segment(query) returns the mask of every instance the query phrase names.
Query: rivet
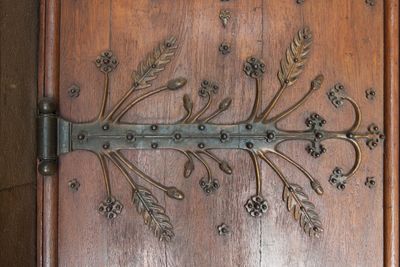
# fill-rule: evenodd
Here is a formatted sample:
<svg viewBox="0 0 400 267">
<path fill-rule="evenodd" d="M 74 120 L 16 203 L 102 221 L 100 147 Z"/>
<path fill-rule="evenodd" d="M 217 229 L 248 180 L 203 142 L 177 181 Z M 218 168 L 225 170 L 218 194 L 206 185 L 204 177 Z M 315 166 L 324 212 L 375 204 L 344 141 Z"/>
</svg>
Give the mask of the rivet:
<svg viewBox="0 0 400 267">
<path fill-rule="evenodd" d="M 109 129 L 109 125 L 108 124 L 104 124 L 102 127 L 103 130 L 108 130 Z"/>
<path fill-rule="evenodd" d="M 175 139 L 180 140 L 182 137 L 183 136 L 179 133 L 177 133 L 174 135 Z"/>
<path fill-rule="evenodd" d="M 85 139 L 85 135 L 83 133 L 79 133 L 81 134 L 78 134 L 77 138 L 79 139 L 77 140 L 84 140 Z"/>
<path fill-rule="evenodd" d="M 205 130 L 205 125 L 201 124 L 198 126 L 199 131 L 200 130 L 201 131 Z"/>
<path fill-rule="evenodd" d="M 251 130 L 253 128 L 252 124 L 246 124 L 245 128 L 248 130 Z"/>
<path fill-rule="evenodd" d="M 158 129 L 158 126 L 156 125 L 151 125 L 150 129 L 151 127 L 151 131 L 152 129 L 154 131 Z"/>
<path fill-rule="evenodd" d="M 255 145 L 251 142 L 247 142 L 246 145 L 247 148 L 252 149 L 254 146 Z"/>
<path fill-rule="evenodd" d="M 109 143 L 105 143 L 102 145 L 103 149 L 109 149 L 110 148 L 110 144 Z"/>
<path fill-rule="evenodd" d="M 152 143 L 151 146 L 151 148 L 156 149 L 158 146 L 158 144 L 156 143 Z"/>
<path fill-rule="evenodd" d="M 77 179 L 72 179 L 74 180 L 70 180 L 68 183 L 69 187 L 71 190 L 76 192 L 76 190 L 77 192 L 80 186 L 80 184 Z"/>
<path fill-rule="evenodd" d="M 73 85 L 68 89 L 68 93 L 69 97 L 74 98 L 78 97 L 80 94 L 80 88 L 79 86 L 74 84 L 75 85 Z"/>
<path fill-rule="evenodd" d="M 204 148 L 205 146 L 205 144 L 203 143 L 199 143 L 198 146 L 200 148 Z"/>
<path fill-rule="evenodd" d="M 128 133 L 126 136 L 126 139 L 131 141 L 132 139 L 133 141 L 134 135 L 132 133 Z"/>
</svg>

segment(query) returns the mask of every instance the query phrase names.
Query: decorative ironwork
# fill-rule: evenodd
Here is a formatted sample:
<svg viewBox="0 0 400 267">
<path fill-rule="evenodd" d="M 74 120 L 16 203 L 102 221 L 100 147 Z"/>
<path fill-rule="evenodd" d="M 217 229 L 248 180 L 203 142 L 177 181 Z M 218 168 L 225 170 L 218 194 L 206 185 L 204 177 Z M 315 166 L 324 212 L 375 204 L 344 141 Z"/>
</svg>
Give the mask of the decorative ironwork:
<svg viewBox="0 0 400 267">
<path fill-rule="evenodd" d="M 375 177 L 367 177 L 365 183 L 365 185 L 371 189 L 373 189 L 376 185 Z"/>
<path fill-rule="evenodd" d="M 374 6 L 376 3 L 376 1 L 374 0 L 365 0 L 365 3 L 370 6 Z"/>
<path fill-rule="evenodd" d="M 226 235 L 230 234 L 230 230 L 229 226 L 228 226 L 224 223 L 218 226 L 217 227 L 218 235 L 222 236 L 226 236 Z"/>
<path fill-rule="evenodd" d="M 230 53 L 231 52 L 231 48 L 229 44 L 225 42 L 224 42 L 220 44 L 219 50 L 222 55 L 226 55 Z"/>
<path fill-rule="evenodd" d="M 223 27 L 226 27 L 231 17 L 231 12 L 228 10 L 221 10 L 219 16 L 220 19 L 223 25 Z"/>
<path fill-rule="evenodd" d="M 366 93 L 366 98 L 370 100 L 374 100 L 376 95 L 376 91 L 372 88 L 368 88 L 370 89 L 367 89 L 365 93 Z"/>
<path fill-rule="evenodd" d="M 74 98 L 79 97 L 80 93 L 80 87 L 74 84 L 75 85 L 73 85 L 68 89 L 68 93 L 69 97 Z"/>
<path fill-rule="evenodd" d="M 253 217 L 259 217 L 266 213 L 268 209 L 268 205 L 267 203 L 261 196 L 257 195 L 250 198 L 245 205 L 245 208 L 249 214 Z"/>
<path fill-rule="evenodd" d="M 75 192 L 79 190 L 80 184 L 78 180 L 76 179 L 72 179 L 74 180 L 70 180 L 68 183 L 68 185 L 70 189 L 71 190 Z"/>
<path fill-rule="evenodd" d="M 168 241 L 174 236 L 172 222 L 150 190 L 143 186 L 145 182 L 164 192 L 167 197 L 181 201 L 185 195 L 175 187 L 162 184 L 160 179 L 154 179 L 138 168 L 138 164 L 132 162 L 125 157 L 121 150 L 134 149 L 171 149 L 184 155 L 186 159 L 182 175 L 187 178 L 192 174 L 195 167 L 195 161 L 203 166 L 207 175 L 200 180 L 200 186 L 206 194 L 214 193 L 224 184 L 215 178 L 207 160 L 215 161 L 223 173 L 232 174 L 232 169 L 228 163 L 213 153 L 213 149 L 238 149 L 247 151 L 254 167 L 255 191 L 245 205 L 245 209 L 251 216 L 258 217 L 268 212 L 268 205 L 263 194 L 260 161 L 265 162 L 277 175 L 283 185 L 283 198 L 288 210 L 300 224 L 301 228 L 309 235 L 318 237 L 323 230 L 321 221 L 315 207 L 300 185 L 292 183 L 269 156 L 275 155 L 292 165 L 305 177 L 316 194 L 322 195 L 324 191 L 320 182 L 303 167 L 289 156 L 279 150 L 278 145 L 286 141 L 300 140 L 310 142 L 306 149 L 315 159 L 327 151 L 322 144 L 330 138 L 345 141 L 351 144 L 355 151 L 355 163 L 348 172 L 337 166 L 328 180 L 342 191 L 359 168 L 361 161 L 361 152 L 359 140 L 365 140 L 370 149 L 375 147 L 385 138 L 376 125 L 371 125 L 366 133 L 358 133 L 361 120 L 361 111 L 355 101 L 347 95 L 345 87 L 339 83 L 328 91 L 328 98 L 336 109 L 348 103 L 353 107 L 355 114 L 355 121 L 349 129 L 344 131 L 330 131 L 323 129 L 327 121 L 317 114 L 313 113 L 305 120 L 305 130 L 286 130 L 278 126 L 279 122 L 286 118 L 306 102 L 312 94 L 319 90 L 323 82 L 323 76 L 318 74 L 303 97 L 283 112 L 270 116 L 272 112 L 281 99 L 284 92 L 294 85 L 303 70 L 311 49 L 312 33 L 307 27 L 299 31 L 289 46 L 281 62 L 278 76 L 280 87 L 268 105 L 262 109 L 260 100 L 263 76 L 266 71 L 264 62 L 254 56 L 247 59 L 243 68 L 245 74 L 255 82 L 255 99 L 249 117 L 243 121 L 226 124 L 215 124 L 212 120 L 229 108 L 232 100 L 228 97 L 222 100 L 215 111 L 205 115 L 219 90 L 219 86 L 214 82 L 205 79 L 201 84 L 198 92 L 205 104 L 196 110 L 189 94 L 183 96 L 184 117 L 173 124 L 133 124 L 121 121 L 132 107 L 153 95 L 178 90 L 185 86 L 186 78 L 174 78 L 158 88 L 133 96 L 138 92 L 152 86 L 152 82 L 171 60 L 177 47 L 175 38 L 170 38 L 163 42 L 141 62 L 133 76 L 132 86 L 110 110 L 106 113 L 106 104 L 108 100 L 108 81 L 110 73 L 117 67 L 118 62 L 115 56 L 109 51 L 102 53 L 95 63 L 104 76 L 103 100 L 96 120 L 85 123 L 74 123 L 58 118 L 58 132 L 65 133 L 60 136 L 58 143 L 58 154 L 66 153 L 74 150 L 86 150 L 97 154 L 103 174 L 107 196 L 105 201 L 100 205 L 99 211 L 109 218 L 116 218 L 123 206 L 113 198 L 107 164 L 114 164 L 120 171 L 132 189 L 133 195 L 132 200 L 145 222 L 159 239 Z M 44 154 L 41 159 L 48 160 L 51 155 Z M 43 113 L 48 110 L 42 107 Z"/>
<path fill-rule="evenodd" d="M 113 197 L 112 196 L 108 196 L 104 201 L 100 203 L 100 205 L 98 209 L 99 213 L 103 215 L 110 220 L 116 218 L 121 212 L 123 208 L 123 205 Z"/>
</svg>

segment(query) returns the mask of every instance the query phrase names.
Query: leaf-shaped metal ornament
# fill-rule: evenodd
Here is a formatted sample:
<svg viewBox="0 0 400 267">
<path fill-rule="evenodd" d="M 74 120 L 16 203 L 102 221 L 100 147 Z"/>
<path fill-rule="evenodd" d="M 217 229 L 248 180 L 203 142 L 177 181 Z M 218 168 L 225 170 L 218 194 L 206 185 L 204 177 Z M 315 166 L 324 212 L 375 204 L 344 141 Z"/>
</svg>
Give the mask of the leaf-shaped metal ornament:
<svg viewBox="0 0 400 267">
<path fill-rule="evenodd" d="M 163 207 L 159 205 L 157 200 L 151 193 L 148 189 L 142 187 L 138 187 L 133 193 L 133 203 L 136 205 L 138 213 L 142 215 L 144 219 L 144 223 L 149 226 L 149 227 L 160 241 L 169 241 L 174 237 L 173 227 L 170 221 L 170 218 L 166 215 Z"/>
<path fill-rule="evenodd" d="M 185 110 L 189 113 L 191 113 L 193 108 L 193 103 L 189 95 L 187 94 L 186 93 L 183 97 L 183 105 Z"/>
<path fill-rule="evenodd" d="M 177 48 L 176 41 L 176 37 L 170 37 L 153 50 L 153 52 L 148 55 L 147 58 L 138 65 L 137 71 L 134 72 L 133 77 L 133 84 L 132 89 L 137 90 L 147 88 L 151 86 L 151 81 L 157 78 L 158 73 L 165 69 L 165 66 L 169 63 Z"/>
<path fill-rule="evenodd" d="M 138 185 L 136 180 L 139 179 L 162 191 L 167 197 L 177 200 L 184 199 L 184 193 L 175 187 L 165 185 L 158 179 L 152 178 L 123 156 L 120 150 L 141 149 L 170 149 L 182 153 L 186 158 L 183 174 L 187 179 L 195 169 L 194 160 L 201 164 L 207 174 L 198 182 L 203 191 L 208 195 L 214 192 L 222 185 L 213 175 L 208 160 L 214 161 L 225 174 L 232 175 L 232 167 L 212 151 L 216 149 L 233 149 L 248 150 L 255 172 L 255 192 L 246 204 L 246 210 L 254 217 L 259 217 L 267 212 L 268 206 L 262 195 L 262 179 L 259 160 L 262 160 L 270 166 L 284 184 L 283 199 L 289 211 L 308 235 L 318 237 L 323 230 L 319 216 L 302 187 L 296 184 L 291 184 L 280 170 L 268 156 L 273 154 L 295 167 L 310 183 L 311 188 L 320 196 L 324 193 L 321 183 L 316 179 L 303 167 L 289 156 L 279 151 L 278 144 L 290 140 L 309 141 L 306 151 L 316 158 L 322 155 L 326 150 L 322 143 L 329 139 L 339 139 L 351 143 L 355 152 L 355 160 L 352 168 L 347 172 L 337 166 L 328 181 L 341 190 L 345 189 L 348 179 L 355 175 L 361 164 L 361 149 L 358 141 L 363 139 L 371 150 L 384 140 L 385 136 L 374 123 L 370 126 L 367 133 L 358 131 L 361 121 L 361 109 L 354 100 L 347 95 L 344 85 L 339 83 L 329 90 L 328 98 L 337 108 L 349 102 L 354 109 L 355 119 L 350 129 L 337 131 L 328 131 L 323 128 L 327 121 L 317 114 L 312 114 L 304 121 L 308 129 L 295 131 L 282 129 L 277 124 L 303 105 L 313 93 L 320 89 L 324 79 L 323 75 L 317 75 L 303 97 L 283 111 L 271 117 L 272 112 L 287 88 L 295 83 L 303 69 L 311 48 L 312 36 L 308 27 L 297 32 L 281 62 L 278 74 L 280 87 L 265 108 L 261 111 L 262 79 L 266 66 L 263 61 L 254 57 L 249 57 L 244 65 L 244 71 L 255 83 L 255 98 L 250 115 L 245 121 L 225 123 L 211 121 L 232 106 L 232 100 L 229 96 L 220 101 L 216 110 L 207 112 L 215 104 L 214 97 L 220 88 L 215 81 L 203 80 L 199 89 L 199 96 L 206 100 L 198 110 L 189 95 L 183 95 L 184 116 L 175 123 L 146 124 L 121 122 L 125 114 L 137 104 L 156 94 L 168 91 L 172 93 L 188 84 L 186 78 L 178 77 L 153 90 L 133 97 L 136 90 L 150 87 L 152 82 L 171 60 L 177 48 L 175 38 L 170 38 L 159 45 L 139 65 L 137 70 L 133 75 L 133 85 L 107 113 L 109 90 L 109 78 L 119 61 L 109 50 L 102 54 L 96 63 L 104 77 L 103 98 L 97 120 L 80 123 L 75 123 L 59 118 L 59 130 L 68 131 L 68 135 L 59 140 L 60 155 L 75 150 L 91 151 L 97 154 L 102 170 L 107 194 L 106 203 L 101 204 L 99 211 L 112 220 L 121 210 L 122 204 L 112 199 L 108 162 L 114 164 L 133 189 L 132 201 L 148 226 L 160 240 L 169 241 L 174 235 L 173 228 L 165 210 L 149 190 Z M 46 176 L 49 159 L 39 156 L 39 171 Z M 50 100 L 43 99 L 39 107 L 40 119 L 44 119 L 47 113 L 46 108 Z M 51 157 L 51 167 L 55 164 Z"/>
<path fill-rule="evenodd" d="M 230 175 L 231 173 L 232 175 L 232 169 L 228 163 L 229 162 L 223 161 L 222 160 L 219 164 L 219 168 L 225 173 Z"/>
<path fill-rule="evenodd" d="M 192 173 L 195 167 L 194 164 L 193 160 L 190 158 L 185 162 L 184 167 L 184 177 L 186 178 L 190 177 L 190 176 Z"/>
<path fill-rule="evenodd" d="M 286 51 L 286 57 L 281 60 L 280 69 L 278 72 L 278 77 L 282 87 L 286 86 L 287 87 L 293 85 L 303 70 L 306 60 L 311 48 L 312 40 L 312 34 L 310 30 L 306 27 L 298 32 L 297 36 L 293 40 L 289 47 Z"/>
<path fill-rule="evenodd" d="M 229 97 L 224 99 L 220 102 L 218 110 L 219 109 L 220 111 L 224 111 L 228 109 L 230 106 L 232 102 L 232 99 Z"/>
<path fill-rule="evenodd" d="M 318 238 L 323 231 L 322 225 L 318 214 L 315 210 L 314 204 L 310 202 L 307 195 L 304 191 L 302 187 L 296 184 L 291 184 L 288 186 L 284 186 L 283 195 L 283 201 L 286 203 L 288 211 L 293 213 L 295 220 L 299 221 L 301 228 L 310 236 L 314 236 Z"/>
</svg>

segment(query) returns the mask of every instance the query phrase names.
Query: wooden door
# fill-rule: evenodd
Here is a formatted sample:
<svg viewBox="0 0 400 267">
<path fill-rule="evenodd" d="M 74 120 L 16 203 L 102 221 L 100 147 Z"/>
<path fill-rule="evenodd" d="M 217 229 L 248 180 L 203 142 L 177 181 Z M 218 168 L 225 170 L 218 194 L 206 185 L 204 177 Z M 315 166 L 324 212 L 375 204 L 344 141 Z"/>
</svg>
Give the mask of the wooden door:
<svg viewBox="0 0 400 267">
<path fill-rule="evenodd" d="M 71 128 L 71 145 L 74 151 L 60 155 L 58 176 L 39 176 L 38 213 L 39 265 L 85 266 L 377 266 L 398 264 L 397 125 L 397 30 L 397 1 L 376 1 L 354 0 L 321 1 L 203 0 L 199 1 L 101 0 L 85 1 L 49 0 L 42 3 L 42 59 L 39 89 L 42 95 L 57 100 L 60 118 L 76 123 L 83 123 L 106 117 L 129 90 L 133 99 L 161 87 L 161 91 L 135 105 L 113 122 L 130 123 L 116 142 L 106 131 L 119 131 L 121 126 L 106 120 Z M 103 155 L 111 183 L 105 187 L 101 162 L 95 153 L 77 149 L 89 147 Z M 136 167 L 162 185 L 152 186 L 139 176 Z M 152 232 L 153 227 L 165 240 L 172 236 L 169 218 L 175 235 L 170 242 L 160 242 Z M 123 148 L 121 154 L 134 166 L 121 168 L 124 160 L 112 148 Z M 117 202 L 112 206 L 106 203 L 108 186 Z M 91 137 L 99 135 L 102 142 L 91 147 Z M 219 109 L 224 112 L 207 122 L 206 118 Z M 210 181 L 218 180 L 218 184 L 208 184 L 206 165 L 210 167 Z M 212 95 L 209 108 L 200 116 L 201 109 L 207 106 L 207 95 Z M 209 131 L 211 137 L 193 137 L 203 130 Z M 172 135 L 168 142 L 161 138 L 163 130 Z M 177 187 L 186 196 L 182 201 L 180 192 L 170 192 L 171 187 Z M 183 178 L 193 167 L 188 159 L 193 159 L 194 169 L 189 178 Z M 140 198 L 147 198 L 150 208 L 140 204 Z M 221 148 L 206 156 L 206 150 L 214 147 Z M 134 185 L 126 181 L 126 174 L 131 175 Z M 173 82 L 167 83 L 178 76 L 186 79 Z M 139 184 L 148 190 L 140 195 Z M 192 106 L 192 115 L 182 121 Z M 346 175 L 356 169 L 356 173 L 346 180 Z M 289 116 L 284 116 L 292 107 L 296 107 Z M 100 110 L 105 99 L 104 117 Z M 143 216 L 149 220 L 150 227 L 145 225 Z M 386 152 L 382 141 L 386 133 Z M 166 147 L 190 151 L 184 153 Z"/>
</svg>

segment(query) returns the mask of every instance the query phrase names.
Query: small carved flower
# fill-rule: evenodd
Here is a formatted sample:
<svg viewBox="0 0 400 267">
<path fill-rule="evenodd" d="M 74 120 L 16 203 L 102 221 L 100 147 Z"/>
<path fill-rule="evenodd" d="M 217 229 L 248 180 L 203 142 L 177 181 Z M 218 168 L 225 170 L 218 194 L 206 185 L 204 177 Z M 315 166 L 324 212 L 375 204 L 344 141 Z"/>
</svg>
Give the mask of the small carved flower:
<svg viewBox="0 0 400 267">
<path fill-rule="evenodd" d="M 219 50 L 221 54 L 226 55 L 230 53 L 231 52 L 231 48 L 229 44 L 225 42 L 224 42 L 220 44 Z"/>
<path fill-rule="evenodd" d="M 347 177 L 343 175 L 343 171 L 341 168 L 337 167 L 333 170 L 333 171 L 329 179 L 329 182 L 333 185 L 337 187 L 337 189 L 342 190 L 344 190 L 346 186 L 346 181 Z"/>
<path fill-rule="evenodd" d="M 366 98 L 370 100 L 374 100 L 376 95 L 376 91 L 372 88 L 368 88 L 370 89 L 367 89 L 365 93 L 366 93 Z"/>
<path fill-rule="evenodd" d="M 334 87 L 330 89 L 328 93 L 328 97 L 332 104 L 337 108 L 343 105 L 344 103 L 344 98 L 345 94 L 344 87 L 342 84 L 339 83 L 334 86 Z"/>
<path fill-rule="evenodd" d="M 109 219 L 113 219 L 118 216 L 121 212 L 123 208 L 123 205 L 113 197 L 111 196 L 107 198 L 102 202 L 101 202 L 98 209 L 99 213 L 103 215 Z"/>
<path fill-rule="evenodd" d="M 74 98 L 79 97 L 80 93 L 80 87 L 78 85 L 74 84 L 68 89 L 68 93 L 69 97 Z"/>
<path fill-rule="evenodd" d="M 78 190 L 80 186 L 80 184 L 78 180 L 76 179 L 72 179 L 74 180 L 70 180 L 68 183 L 68 185 L 70 189 L 71 190 L 75 192 L 78 191 Z"/>
<path fill-rule="evenodd" d="M 118 64 L 118 61 L 116 57 L 114 56 L 113 55 L 111 51 L 106 51 L 102 53 L 101 54 L 95 61 L 97 67 L 104 73 L 108 73 L 114 70 Z"/>
<path fill-rule="evenodd" d="M 230 233 L 230 228 L 224 223 L 218 226 L 217 227 L 218 233 L 220 236 L 224 236 Z"/>
<path fill-rule="evenodd" d="M 375 187 L 376 185 L 375 177 L 367 177 L 365 183 L 365 185 L 371 189 Z"/>
<path fill-rule="evenodd" d="M 318 114 L 316 113 L 312 113 L 306 120 L 306 126 L 312 129 L 322 129 L 322 127 L 326 124 L 326 120 Z"/>
<path fill-rule="evenodd" d="M 254 57 L 249 57 L 246 61 L 244 65 L 244 69 L 243 69 L 246 74 L 247 75 L 253 78 L 260 78 L 265 72 L 265 65 L 263 61 Z"/>
<path fill-rule="evenodd" d="M 199 96 L 204 97 L 205 97 L 208 95 L 216 94 L 218 92 L 219 88 L 219 86 L 215 83 L 207 80 L 203 80 L 201 84 L 201 86 L 199 90 Z"/>
<path fill-rule="evenodd" d="M 246 202 L 245 207 L 248 213 L 253 217 L 259 217 L 266 213 L 268 209 L 268 205 L 266 201 L 267 200 L 264 200 L 262 196 L 258 195 L 252 197 Z"/>
<path fill-rule="evenodd" d="M 219 187 L 219 183 L 217 179 L 214 179 L 210 181 L 207 180 L 209 179 L 202 178 L 199 183 L 200 183 L 200 186 L 207 195 L 208 195 L 217 191 Z"/>
<path fill-rule="evenodd" d="M 385 138 L 385 135 L 380 131 L 378 126 L 375 124 L 371 124 L 368 128 L 368 132 L 370 133 L 370 137 L 367 140 L 367 145 L 371 150 L 376 148 L 380 142 L 381 143 Z"/>
</svg>

